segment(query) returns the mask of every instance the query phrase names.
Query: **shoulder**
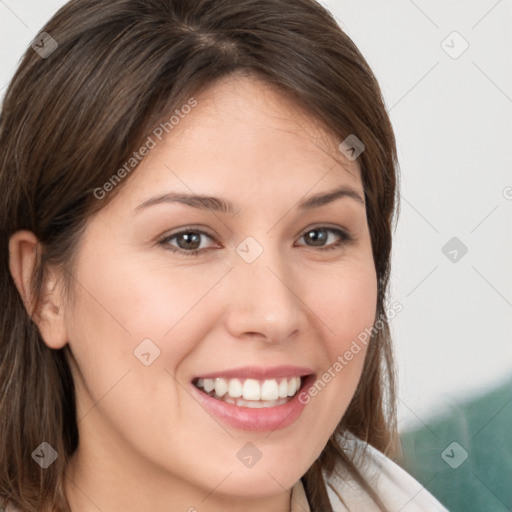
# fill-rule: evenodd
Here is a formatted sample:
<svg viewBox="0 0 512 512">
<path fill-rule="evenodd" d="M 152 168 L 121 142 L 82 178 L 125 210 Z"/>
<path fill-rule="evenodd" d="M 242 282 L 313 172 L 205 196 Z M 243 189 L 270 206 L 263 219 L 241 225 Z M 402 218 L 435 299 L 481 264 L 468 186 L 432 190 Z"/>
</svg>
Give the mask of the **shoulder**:
<svg viewBox="0 0 512 512">
<path fill-rule="evenodd" d="M 391 512 L 449 512 L 446 508 L 416 480 L 389 458 L 373 447 L 353 436 L 343 437 L 343 451 L 348 451 L 352 460 L 383 502 Z M 379 510 L 364 489 L 343 469 L 339 467 L 329 476 L 325 475 L 329 497 L 335 512 L 342 512 L 359 510 L 363 509 L 367 512 L 378 512 Z M 340 500 L 339 496 L 343 497 L 343 500 L 349 508 L 347 509 Z"/>
</svg>

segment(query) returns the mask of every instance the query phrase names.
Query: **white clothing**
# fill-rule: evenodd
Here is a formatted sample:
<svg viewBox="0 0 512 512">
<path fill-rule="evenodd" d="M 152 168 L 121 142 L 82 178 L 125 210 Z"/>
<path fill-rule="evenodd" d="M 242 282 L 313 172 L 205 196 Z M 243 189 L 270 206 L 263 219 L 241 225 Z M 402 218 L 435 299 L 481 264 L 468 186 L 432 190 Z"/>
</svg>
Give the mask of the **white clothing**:
<svg viewBox="0 0 512 512">
<path fill-rule="evenodd" d="M 353 436 L 347 437 L 345 443 L 352 451 L 352 459 L 362 474 L 383 502 L 391 512 L 449 512 L 446 508 L 416 480 L 404 470 L 378 450 Z M 327 484 L 327 492 L 334 512 L 380 512 L 380 510 L 363 488 L 344 470 L 342 478 L 334 471 L 330 478 L 324 474 L 324 478 Z M 292 487 L 291 500 L 291 512 L 311 512 L 301 479 Z M 337 493 L 342 497 L 348 508 L 339 499 Z"/>
</svg>

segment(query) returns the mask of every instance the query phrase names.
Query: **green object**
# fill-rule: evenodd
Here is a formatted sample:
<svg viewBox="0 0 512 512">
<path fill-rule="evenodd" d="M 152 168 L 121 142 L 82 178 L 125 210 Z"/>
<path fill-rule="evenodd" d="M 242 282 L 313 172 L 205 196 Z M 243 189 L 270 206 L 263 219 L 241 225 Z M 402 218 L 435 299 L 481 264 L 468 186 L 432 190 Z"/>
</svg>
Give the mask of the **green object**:
<svg viewBox="0 0 512 512">
<path fill-rule="evenodd" d="M 512 380 L 504 385 L 485 395 L 460 404 L 448 415 L 438 418 L 421 428 L 405 432 L 401 436 L 403 451 L 403 459 L 396 461 L 452 512 L 512 512 Z"/>
</svg>

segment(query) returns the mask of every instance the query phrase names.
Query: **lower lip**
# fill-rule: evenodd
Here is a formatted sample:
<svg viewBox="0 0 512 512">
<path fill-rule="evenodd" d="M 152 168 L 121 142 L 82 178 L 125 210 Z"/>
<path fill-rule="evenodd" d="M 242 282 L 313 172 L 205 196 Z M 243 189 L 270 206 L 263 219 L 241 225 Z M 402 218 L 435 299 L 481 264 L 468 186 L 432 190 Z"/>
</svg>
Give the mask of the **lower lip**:
<svg viewBox="0 0 512 512">
<path fill-rule="evenodd" d="M 272 431 L 282 429 L 292 424 L 297 421 L 305 407 L 298 399 L 300 392 L 307 388 L 314 380 L 314 375 L 309 375 L 304 381 L 300 389 L 288 403 L 272 407 L 256 408 L 251 408 L 233 405 L 222 400 L 211 397 L 192 384 L 191 385 L 195 394 L 201 403 L 213 416 L 236 428 L 249 431 Z"/>
</svg>

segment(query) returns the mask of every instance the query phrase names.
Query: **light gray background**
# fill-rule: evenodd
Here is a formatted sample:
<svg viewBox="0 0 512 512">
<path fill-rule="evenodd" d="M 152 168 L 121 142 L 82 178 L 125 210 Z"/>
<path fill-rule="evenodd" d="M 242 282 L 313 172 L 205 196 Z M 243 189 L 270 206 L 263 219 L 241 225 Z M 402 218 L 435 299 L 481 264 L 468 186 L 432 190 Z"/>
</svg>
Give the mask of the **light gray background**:
<svg viewBox="0 0 512 512">
<path fill-rule="evenodd" d="M 324 3 L 362 51 L 379 80 L 397 137 L 401 170 L 401 210 L 393 249 L 392 299 L 402 303 L 403 309 L 392 322 L 399 369 L 399 425 L 402 430 L 422 423 L 465 397 L 484 393 L 512 375 L 512 271 L 512 0 L 453 1 L 371 0 L 331 0 Z M 65 2 L 56 0 L 0 0 L 0 98 L 25 48 L 39 32 L 44 22 Z M 442 253 L 442 247 L 453 237 L 457 237 L 469 250 L 463 257 L 459 251 L 455 263 Z M 470 46 L 460 55 L 464 42 Z"/>
</svg>

